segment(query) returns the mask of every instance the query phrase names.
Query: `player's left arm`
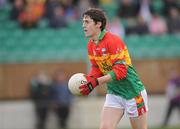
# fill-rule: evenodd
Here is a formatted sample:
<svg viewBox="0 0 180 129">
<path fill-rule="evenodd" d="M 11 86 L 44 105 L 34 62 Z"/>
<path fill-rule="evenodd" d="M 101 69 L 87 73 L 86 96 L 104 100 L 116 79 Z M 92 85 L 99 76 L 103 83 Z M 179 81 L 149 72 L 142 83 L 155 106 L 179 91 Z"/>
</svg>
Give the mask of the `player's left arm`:
<svg viewBox="0 0 180 129">
<path fill-rule="evenodd" d="M 113 65 L 112 68 L 112 72 L 111 70 L 108 74 L 98 78 L 97 79 L 99 83 L 99 85 L 102 85 L 113 80 L 120 80 L 126 78 L 127 74 L 127 70 L 128 66 L 126 63 L 125 59 L 125 55 L 126 47 L 124 43 L 120 38 L 116 37 L 115 37 L 109 41 L 108 45 L 109 47 L 108 46 L 108 51 L 110 54 L 111 61 Z"/>
<path fill-rule="evenodd" d="M 109 48 L 109 52 L 111 56 L 110 59 L 111 57 L 111 61 L 113 65 L 112 67 L 112 71 L 107 74 L 110 74 L 112 79 L 113 80 L 120 80 L 126 78 L 127 74 L 127 70 L 128 66 L 126 63 L 126 59 L 125 59 L 126 57 L 125 52 L 127 48 L 126 47 L 124 43 L 120 38 L 116 37 L 115 37 L 112 42 L 109 43 L 110 47 Z"/>
</svg>

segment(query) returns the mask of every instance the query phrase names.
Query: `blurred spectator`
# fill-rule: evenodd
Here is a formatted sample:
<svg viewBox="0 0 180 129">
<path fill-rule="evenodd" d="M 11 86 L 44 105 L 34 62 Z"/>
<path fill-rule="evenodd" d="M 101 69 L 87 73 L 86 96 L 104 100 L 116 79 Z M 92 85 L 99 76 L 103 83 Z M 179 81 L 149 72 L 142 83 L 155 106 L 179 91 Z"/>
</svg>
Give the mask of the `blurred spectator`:
<svg viewBox="0 0 180 129">
<path fill-rule="evenodd" d="M 14 0 L 12 4 L 12 7 L 10 13 L 10 19 L 13 20 L 18 20 L 18 18 L 21 12 L 23 12 L 25 4 L 25 1 L 23 0 Z"/>
<path fill-rule="evenodd" d="M 77 5 L 79 1 L 80 0 L 73 0 L 73 5 L 76 6 L 77 6 Z"/>
<path fill-rule="evenodd" d="M 6 0 L 0 0 L 0 7 L 6 3 Z"/>
<path fill-rule="evenodd" d="M 82 14 L 87 8 L 91 7 L 91 4 L 89 0 L 79 0 L 78 7 L 77 6 L 79 18 L 83 17 L 82 16 Z"/>
<path fill-rule="evenodd" d="M 159 14 L 155 13 L 154 14 L 153 12 L 151 21 L 148 26 L 150 34 L 157 35 L 161 35 L 166 34 L 168 29 L 167 26 L 166 22 Z"/>
<path fill-rule="evenodd" d="M 60 0 L 47 0 L 45 4 L 45 17 L 48 19 L 52 19 L 50 18 L 54 15 L 52 15 L 54 11 L 54 7 L 55 8 L 63 5 L 58 1 Z"/>
<path fill-rule="evenodd" d="M 127 27 L 126 32 L 128 34 L 136 34 L 141 35 L 148 34 L 149 33 L 148 26 L 143 17 L 141 16 L 143 15 L 139 15 L 137 18 L 137 21 L 135 25 Z"/>
<path fill-rule="evenodd" d="M 0 8 L 4 7 L 7 3 L 7 1 L 5 0 L 0 0 Z"/>
<path fill-rule="evenodd" d="M 178 10 L 179 6 L 179 0 L 162 0 L 163 3 L 164 1 L 164 5 L 163 12 L 164 16 L 169 16 L 171 8 L 177 8 Z"/>
<path fill-rule="evenodd" d="M 65 72 L 59 71 L 57 71 L 57 73 L 55 75 L 53 83 L 51 89 L 51 95 L 52 103 L 52 107 L 55 112 L 56 116 L 57 114 L 59 125 L 59 127 L 65 129 L 67 128 L 67 124 L 70 112 L 70 109 L 72 101 L 72 94 L 69 92 L 68 87 L 68 82 L 64 73 Z"/>
<path fill-rule="evenodd" d="M 49 107 L 50 97 L 50 84 L 51 86 L 50 80 L 47 74 L 43 71 L 41 71 L 38 75 L 33 78 L 30 83 L 30 94 L 32 99 L 34 103 L 35 109 L 35 114 L 37 119 L 36 120 L 36 129 L 45 129 L 45 125 L 47 118 L 48 111 Z"/>
<path fill-rule="evenodd" d="M 180 16 L 178 11 L 177 8 L 171 8 L 170 11 L 170 15 L 168 19 L 168 27 L 169 33 L 174 33 L 172 34 L 179 33 L 180 33 Z"/>
<path fill-rule="evenodd" d="M 112 0 L 100 0 L 100 3 L 103 5 L 107 4 L 111 4 L 112 2 Z M 99 0 L 97 0 L 97 1 L 98 1 Z"/>
<path fill-rule="evenodd" d="M 162 11 L 164 7 L 164 3 L 163 0 L 150 0 L 150 3 L 151 11 L 158 14 L 162 15 L 163 13 L 163 11 Z"/>
<path fill-rule="evenodd" d="M 134 2 L 134 0 L 122 0 L 120 1 L 119 2 L 119 6 L 117 14 L 120 18 L 133 18 L 137 16 L 139 12 L 140 8 L 140 6 L 139 2 Z"/>
<path fill-rule="evenodd" d="M 151 19 L 151 11 L 152 13 L 150 5 L 150 0 L 141 0 L 140 11 L 139 15 L 141 15 L 146 23 L 149 23 Z"/>
<path fill-rule="evenodd" d="M 169 119 L 172 113 L 172 111 L 176 109 L 177 108 L 179 112 L 179 118 L 180 116 L 180 75 L 176 72 L 178 71 L 172 71 L 170 80 L 169 80 L 166 92 L 167 97 L 169 102 L 168 101 L 168 106 L 165 118 L 163 124 L 163 126 L 167 126 L 169 121 Z"/>
<path fill-rule="evenodd" d="M 64 8 L 61 6 L 56 7 L 54 8 L 52 16 L 49 20 L 49 27 L 56 29 L 61 28 L 67 27 L 67 25 L 68 25 L 66 20 L 64 16 Z"/>
<path fill-rule="evenodd" d="M 100 1 L 98 0 L 90 0 L 91 3 L 93 7 L 99 7 Z M 112 0 L 105 0 L 109 2 L 107 3 L 110 4 L 112 3 Z M 100 0 L 102 1 L 104 0 Z"/>
<path fill-rule="evenodd" d="M 113 17 L 112 21 L 109 23 L 108 27 L 107 27 L 109 31 L 121 37 L 122 38 L 126 37 L 125 36 L 125 30 L 123 25 L 122 25 L 119 17 Z"/>
<path fill-rule="evenodd" d="M 76 6 L 73 5 L 73 0 L 66 0 L 64 7 L 65 7 L 65 17 L 67 21 L 72 22 L 77 21 L 78 17 L 78 12 Z"/>
<path fill-rule="evenodd" d="M 28 28 L 33 28 L 37 27 L 39 20 L 41 20 L 41 19 L 44 14 L 44 2 L 43 2 L 40 0 L 28 0 L 27 3 L 27 4 L 24 11 L 20 13 L 19 20 L 21 27 L 25 29 Z"/>
</svg>

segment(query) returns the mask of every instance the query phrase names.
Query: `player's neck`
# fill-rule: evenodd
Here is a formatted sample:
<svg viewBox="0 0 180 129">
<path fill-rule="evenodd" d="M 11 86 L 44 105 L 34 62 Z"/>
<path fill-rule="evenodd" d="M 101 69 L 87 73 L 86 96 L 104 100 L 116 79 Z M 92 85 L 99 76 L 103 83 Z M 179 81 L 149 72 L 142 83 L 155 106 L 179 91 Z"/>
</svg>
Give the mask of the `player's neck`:
<svg viewBox="0 0 180 129">
<path fill-rule="evenodd" d="M 92 39 L 95 44 L 98 44 L 98 41 L 100 40 L 96 39 Z"/>
<path fill-rule="evenodd" d="M 99 41 L 99 37 L 101 33 L 101 31 L 97 31 L 97 32 L 94 36 L 93 35 L 91 39 L 92 39 L 94 43 L 98 44 Z"/>
</svg>

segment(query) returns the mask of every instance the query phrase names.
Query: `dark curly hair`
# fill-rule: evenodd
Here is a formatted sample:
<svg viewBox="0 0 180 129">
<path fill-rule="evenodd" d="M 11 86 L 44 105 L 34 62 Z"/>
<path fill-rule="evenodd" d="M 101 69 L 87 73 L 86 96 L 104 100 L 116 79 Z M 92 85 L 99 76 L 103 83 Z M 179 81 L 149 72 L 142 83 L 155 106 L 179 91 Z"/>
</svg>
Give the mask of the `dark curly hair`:
<svg viewBox="0 0 180 129">
<path fill-rule="evenodd" d="M 88 9 L 88 10 L 84 12 L 82 16 L 84 17 L 86 15 L 90 17 L 92 20 L 93 18 L 93 20 L 95 23 L 100 22 L 102 23 L 101 28 L 100 26 L 101 30 L 101 31 L 105 29 L 107 21 L 107 19 L 106 15 L 103 10 L 102 10 L 98 8 L 92 8 Z"/>
</svg>

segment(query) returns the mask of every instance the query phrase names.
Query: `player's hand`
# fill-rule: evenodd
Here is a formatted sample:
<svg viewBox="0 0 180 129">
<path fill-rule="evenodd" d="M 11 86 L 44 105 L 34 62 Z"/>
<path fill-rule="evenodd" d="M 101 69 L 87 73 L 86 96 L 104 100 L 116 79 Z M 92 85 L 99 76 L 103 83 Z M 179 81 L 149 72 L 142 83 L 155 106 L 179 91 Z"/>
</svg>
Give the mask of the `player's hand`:
<svg viewBox="0 0 180 129">
<path fill-rule="evenodd" d="M 99 85 L 99 83 L 97 79 L 93 77 L 87 76 L 85 75 L 86 80 L 87 78 L 87 84 L 85 84 L 79 87 L 80 89 L 80 93 L 83 95 L 89 95 L 89 94 L 95 87 Z"/>
</svg>

